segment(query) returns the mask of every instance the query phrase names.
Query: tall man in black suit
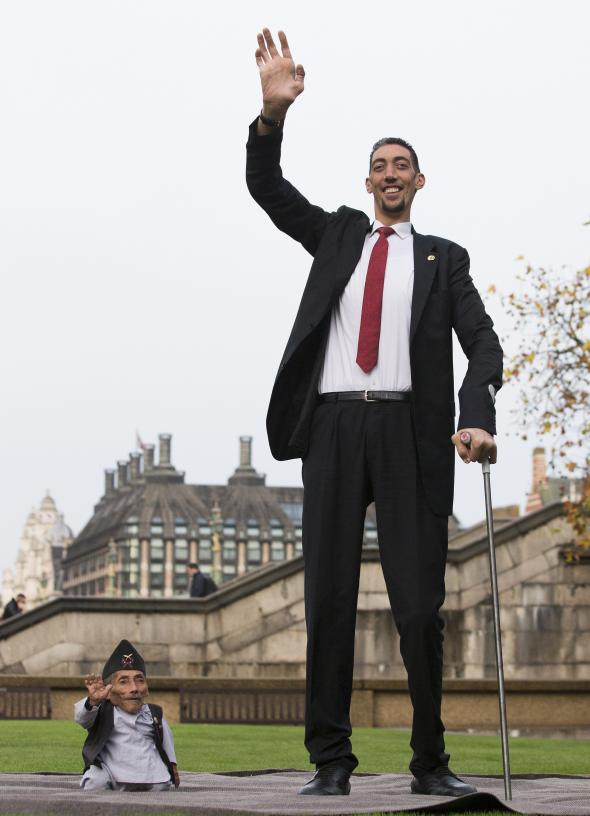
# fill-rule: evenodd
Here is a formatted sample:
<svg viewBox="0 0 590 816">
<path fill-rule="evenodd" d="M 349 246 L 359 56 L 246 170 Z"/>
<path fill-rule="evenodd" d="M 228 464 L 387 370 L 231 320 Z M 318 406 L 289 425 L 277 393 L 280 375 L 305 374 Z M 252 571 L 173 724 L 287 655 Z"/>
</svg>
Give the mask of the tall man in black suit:
<svg viewBox="0 0 590 816">
<path fill-rule="evenodd" d="M 273 389 L 267 419 L 270 447 L 277 460 L 302 457 L 304 489 L 303 541 L 307 635 L 306 746 L 318 770 L 301 794 L 348 794 L 351 774 L 358 763 L 351 746 L 350 706 L 356 610 L 364 519 L 368 504 L 375 500 L 381 562 L 408 678 L 414 712 L 411 745 L 412 790 L 417 793 L 458 796 L 476 790 L 449 771 L 441 718 L 443 623 L 438 611 L 443 603 L 448 521 L 452 510 L 454 467 L 453 443 L 463 461 L 496 461 L 494 393 L 501 387 L 502 349 L 470 276 L 468 253 L 452 241 L 415 232 L 409 220 L 413 197 L 425 184 L 414 149 L 402 139 L 382 139 L 372 150 L 366 188 L 374 201 L 375 220 L 372 224 L 364 213 L 344 206 L 331 214 L 311 204 L 281 175 L 280 154 L 284 120 L 289 107 L 304 88 L 304 69 L 294 64 L 285 35 L 279 31 L 281 54 L 267 28 L 259 35 L 256 55 L 262 86 L 262 113 L 251 126 L 247 149 L 247 183 L 250 192 L 277 227 L 302 244 L 314 260 Z M 459 394 L 460 408 L 459 431 L 454 433 L 452 328 L 470 362 Z M 458 438 L 467 430 L 472 444 L 467 449 Z"/>
</svg>

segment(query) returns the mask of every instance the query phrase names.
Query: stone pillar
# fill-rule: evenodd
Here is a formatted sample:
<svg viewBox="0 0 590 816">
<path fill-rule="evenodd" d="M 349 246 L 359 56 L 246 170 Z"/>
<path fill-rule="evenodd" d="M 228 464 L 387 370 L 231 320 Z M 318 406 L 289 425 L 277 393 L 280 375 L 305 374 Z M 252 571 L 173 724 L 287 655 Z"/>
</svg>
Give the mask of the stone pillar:
<svg viewBox="0 0 590 816">
<path fill-rule="evenodd" d="M 291 541 L 287 541 L 285 544 L 285 556 L 286 560 L 291 560 L 294 556 L 294 543 Z"/>
<path fill-rule="evenodd" d="M 140 589 L 139 593 L 141 597 L 145 597 L 149 596 L 149 548 L 150 544 L 149 539 L 142 539 L 140 543 Z"/>
<path fill-rule="evenodd" d="M 246 541 L 239 541 L 237 548 L 237 572 L 238 576 L 245 574 L 247 570 L 246 559 Z"/>
<path fill-rule="evenodd" d="M 252 436 L 240 436 L 240 447 L 239 468 L 251 468 L 252 466 L 251 452 L 252 446 Z"/>
<path fill-rule="evenodd" d="M 171 435 L 169 434 L 163 433 L 159 435 L 159 467 L 171 467 Z"/>
<path fill-rule="evenodd" d="M 128 462 L 125 460 L 118 460 L 118 465 L 117 486 L 119 489 L 126 486 L 128 482 Z"/>
<path fill-rule="evenodd" d="M 261 563 L 264 564 L 268 563 L 270 560 L 270 541 L 262 541 L 262 554 Z"/>
<path fill-rule="evenodd" d="M 129 467 L 129 477 L 131 482 L 137 482 L 140 477 L 140 454 L 135 452 L 130 454 Z"/>
<path fill-rule="evenodd" d="M 195 539 L 191 539 L 189 543 L 189 563 L 198 563 L 197 541 Z"/>
<path fill-rule="evenodd" d="M 112 469 L 105 469 L 104 473 L 105 479 L 105 496 L 110 496 L 114 493 L 115 489 L 115 471 Z"/>
<path fill-rule="evenodd" d="M 173 595 L 174 556 L 174 544 L 173 540 L 166 540 L 165 545 L 164 581 L 164 597 L 170 597 Z"/>
<path fill-rule="evenodd" d="M 146 444 L 144 448 L 144 472 L 151 472 L 154 468 L 154 454 L 155 446 L 152 444 Z"/>
</svg>

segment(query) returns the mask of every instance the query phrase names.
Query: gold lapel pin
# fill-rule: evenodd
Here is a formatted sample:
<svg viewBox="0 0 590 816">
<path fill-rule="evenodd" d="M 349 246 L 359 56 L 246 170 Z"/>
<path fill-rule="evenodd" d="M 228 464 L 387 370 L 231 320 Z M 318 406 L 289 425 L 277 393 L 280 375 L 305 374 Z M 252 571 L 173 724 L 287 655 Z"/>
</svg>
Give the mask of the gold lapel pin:
<svg viewBox="0 0 590 816">
<path fill-rule="evenodd" d="M 428 261 L 434 261 L 436 258 L 436 256 L 434 255 L 429 255 L 427 258 Z"/>
</svg>

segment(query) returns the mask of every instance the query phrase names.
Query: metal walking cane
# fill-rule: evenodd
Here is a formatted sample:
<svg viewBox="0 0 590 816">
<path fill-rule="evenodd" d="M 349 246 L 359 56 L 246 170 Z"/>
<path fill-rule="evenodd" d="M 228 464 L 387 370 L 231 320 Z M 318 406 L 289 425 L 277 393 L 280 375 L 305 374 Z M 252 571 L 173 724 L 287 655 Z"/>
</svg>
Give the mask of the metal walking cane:
<svg viewBox="0 0 590 816">
<path fill-rule="evenodd" d="M 506 801 L 512 799 L 506 707 L 500 621 L 499 599 L 496 564 L 490 479 L 490 463 L 489 459 L 482 463 L 486 512 L 487 531 L 489 548 L 489 558 L 492 592 L 497 678 L 499 693 L 499 702 L 505 797 Z M 460 437 L 462 443 L 469 447 L 471 440 L 469 432 L 464 432 Z M 490 385 L 490 393 L 495 403 L 495 393 Z"/>
</svg>

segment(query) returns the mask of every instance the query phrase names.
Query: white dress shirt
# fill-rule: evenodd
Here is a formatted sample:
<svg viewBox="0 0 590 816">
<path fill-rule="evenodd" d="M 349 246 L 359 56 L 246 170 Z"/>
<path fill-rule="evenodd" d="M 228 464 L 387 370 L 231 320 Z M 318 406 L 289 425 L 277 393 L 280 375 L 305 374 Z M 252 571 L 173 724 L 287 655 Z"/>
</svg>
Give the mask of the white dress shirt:
<svg viewBox="0 0 590 816">
<path fill-rule="evenodd" d="M 99 754 L 99 758 L 106 769 L 112 781 L 119 783 L 161 783 L 170 781 L 170 774 L 157 749 L 153 737 L 154 726 L 149 708 L 145 703 L 137 714 L 130 714 L 115 706 L 113 730 L 106 744 Z M 85 709 L 86 697 L 75 704 L 75 721 L 88 730 L 95 721 L 98 711 L 97 707 L 90 710 Z M 162 717 L 163 735 L 163 747 L 171 763 L 176 763 L 176 759 L 172 734 L 166 721 Z"/>
<path fill-rule="evenodd" d="M 408 391 L 412 388 L 410 365 L 409 340 L 414 271 L 413 237 L 410 221 L 393 225 L 394 233 L 388 237 L 388 253 L 384 282 L 378 360 L 372 371 L 365 373 L 356 362 L 364 289 L 371 252 L 379 236 L 376 231 L 382 224 L 378 221 L 374 221 L 371 232 L 367 234 L 359 262 L 338 302 L 332 312 L 324 363 L 319 383 L 319 393 L 346 391 L 382 390 L 387 391 Z"/>
</svg>

